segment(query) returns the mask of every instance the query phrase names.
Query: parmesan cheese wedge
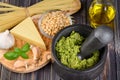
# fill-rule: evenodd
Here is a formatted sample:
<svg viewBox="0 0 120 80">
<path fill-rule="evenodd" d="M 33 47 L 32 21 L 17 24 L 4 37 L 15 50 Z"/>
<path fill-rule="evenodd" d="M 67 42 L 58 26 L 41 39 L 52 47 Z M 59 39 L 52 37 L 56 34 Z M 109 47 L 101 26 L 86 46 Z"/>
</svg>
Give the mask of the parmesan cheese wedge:
<svg viewBox="0 0 120 80">
<path fill-rule="evenodd" d="M 12 29 L 10 31 L 15 37 L 25 41 L 29 43 L 37 46 L 45 50 L 46 50 L 46 47 L 44 42 L 39 33 L 32 20 L 29 16 L 28 18 L 23 21 Z"/>
</svg>

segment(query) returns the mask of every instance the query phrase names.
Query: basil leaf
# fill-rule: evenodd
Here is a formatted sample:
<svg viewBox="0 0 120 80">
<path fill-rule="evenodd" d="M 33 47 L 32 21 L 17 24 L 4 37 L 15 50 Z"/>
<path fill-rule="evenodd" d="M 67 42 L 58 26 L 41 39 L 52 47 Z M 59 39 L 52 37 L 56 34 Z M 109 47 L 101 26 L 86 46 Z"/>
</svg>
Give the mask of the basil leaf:
<svg viewBox="0 0 120 80">
<path fill-rule="evenodd" d="M 14 51 L 17 53 L 19 53 L 23 51 L 19 48 L 14 48 Z"/>
<path fill-rule="evenodd" d="M 29 58 L 27 54 L 25 53 L 21 53 L 20 56 L 25 59 L 28 59 Z"/>
<path fill-rule="evenodd" d="M 5 58 L 9 60 L 13 60 L 18 58 L 19 56 L 17 53 L 13 52 L 6 52 L 4 55 Z"/>
<path fill-rule="evenodd" d="M 26 52 L 30 50 L 30 46 L 27 42 L 21 49 L 22 51 Z"/>
<path fill-rule="evenodd" d="M 25 53 L 30 50 L 30 46 L 27 42 L 22 48 L 16 48 L 18 47 L 14 48 L 14 51 L 5 53 L 4 56 L 5 58 L 9 60 L 13 60 L 19 57 L 20 56 L 25 59 L 28 59 L 28 55 Z"/>
</svg>

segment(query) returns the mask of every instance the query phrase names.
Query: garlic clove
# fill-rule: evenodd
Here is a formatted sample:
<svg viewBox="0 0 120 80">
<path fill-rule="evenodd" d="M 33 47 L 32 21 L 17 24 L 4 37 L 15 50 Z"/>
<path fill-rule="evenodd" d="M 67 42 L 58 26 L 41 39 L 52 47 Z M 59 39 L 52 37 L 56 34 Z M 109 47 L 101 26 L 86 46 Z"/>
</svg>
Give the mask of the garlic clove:
<svg viewBox="0 0 120 80">
<path fill-rule="evenodd" d="M 14 64 L 14 66 L 15 68 L 24 67 L 25 65 L 24 61 L 20 60 L 17 60 Z"/>
<path fill-rule="evenodd" d="M 33 53 L 33 60 L 35 60 L 35 61 L 39 59 L 40 55 L 41 52 L 39 51 L 38 47 L 32 46 L 31 49 Z"/>
<path fill-rule="evenodd" d="M 12 47 L 13 45 L 14 47 L 15 41 L 14 36 L 8 31 L 10 30 L 6 30 L 5 32 L 0 33 L 0 49 L 8 49 Z"/>
</svg>

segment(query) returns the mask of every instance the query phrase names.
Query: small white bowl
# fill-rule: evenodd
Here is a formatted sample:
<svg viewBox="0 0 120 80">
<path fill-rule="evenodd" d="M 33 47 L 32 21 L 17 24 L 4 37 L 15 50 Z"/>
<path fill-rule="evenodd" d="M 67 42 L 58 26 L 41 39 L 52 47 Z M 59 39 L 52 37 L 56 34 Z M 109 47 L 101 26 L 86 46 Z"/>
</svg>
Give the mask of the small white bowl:
<svg viewBox="0 0 120 80">
<path fill-rule="evenodd" d="M 46 15 L 51 12 L 56 11 L 61 11 L 59 10 L 50 10 L 52 11 L 48 11 L 42 14 L 42 15 L 39 19 L 38 23 L 38 27 L 41 33 L 45 36 L 49 38 L 53 38 L 55 36 L 52 36 L 46 33 L 42 28 L 41 24 L 44 17 Z M 70 24 L 71 25 L 72 25 L 72 21 L 71 17 L 67 14 L 65 15 L 69 18 Z M 59 31 L 58 30 L 58 32 L 59 32 Z"/>
</svg>

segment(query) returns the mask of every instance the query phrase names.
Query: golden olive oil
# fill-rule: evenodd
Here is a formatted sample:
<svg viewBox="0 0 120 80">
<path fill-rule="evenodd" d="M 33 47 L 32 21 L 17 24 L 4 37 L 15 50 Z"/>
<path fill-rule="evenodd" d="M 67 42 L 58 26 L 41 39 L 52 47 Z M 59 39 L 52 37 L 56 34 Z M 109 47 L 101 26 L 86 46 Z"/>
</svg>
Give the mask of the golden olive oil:
<svg viewBox="0 0 120 80">
<path fill-rule="evenodd" d="M 89 14 L 90 22 L 91 26 L 95 28 L 100 25 L 104 24 L 108 24 L 114 19 L 116 11 L 115 13 L 115 9 L 113 5 L 106 4 L 98 3 L 94 1 L 91 5 L 89 9 Z"/>
</svg>

